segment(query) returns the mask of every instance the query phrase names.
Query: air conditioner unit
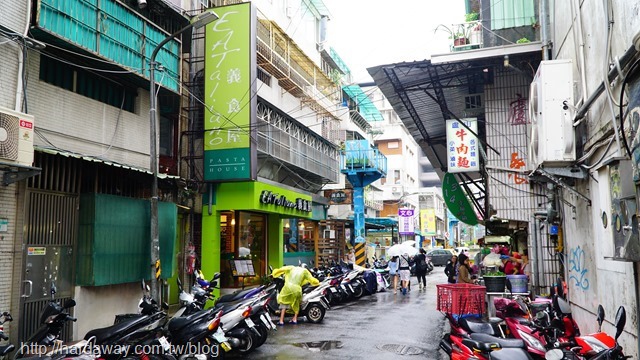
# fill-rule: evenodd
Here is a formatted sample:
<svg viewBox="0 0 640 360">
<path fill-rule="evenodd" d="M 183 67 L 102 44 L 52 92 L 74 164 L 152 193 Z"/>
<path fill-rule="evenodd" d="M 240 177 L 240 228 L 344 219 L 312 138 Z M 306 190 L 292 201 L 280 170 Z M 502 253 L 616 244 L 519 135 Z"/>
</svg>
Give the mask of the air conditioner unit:
<svg viewBox="0 0 640 360">
<path fill-rule="evenodd" d="M 530 87 L 529 114 L 531 123 L 530 128 L 529 165 L 535 168 L 541 165 L 550 167 L 557 166 L 563 166 L 576 160 L 575 147 L 575 137 L 573 125 L 573 112 L 571 106 L 574 102 L 573 91 L 573 75 L 572 60 L 558 60 L 542 61 L 539 66 L 535 77 Z"/>
<path fill-rule="evenodd" d="M 33 116 L 17 112 L 6 108 L 0 107 L 0 160 L 12 162 L 22 165 L 32 166 L 33 160 L 34 151 L 33 146 L 33 140 L 34 120 Z"/>
</svg>

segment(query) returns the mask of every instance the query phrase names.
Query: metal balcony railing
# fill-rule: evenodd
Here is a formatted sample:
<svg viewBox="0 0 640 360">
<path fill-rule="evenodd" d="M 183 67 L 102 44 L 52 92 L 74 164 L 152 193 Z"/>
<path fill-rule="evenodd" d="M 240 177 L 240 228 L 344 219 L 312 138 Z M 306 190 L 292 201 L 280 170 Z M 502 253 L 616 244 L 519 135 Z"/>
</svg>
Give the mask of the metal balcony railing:
<svg viewBox="0 0 640 360">
<path fill-rule="evenodd" d="M 340 156 L 340 168 L 343 173 L 362 172 L 380 172 L 383 176 L 386 175 L 387 167 L 387 159 L 385 155 L 381 153 L 376 149 L 361 149 L 356 150 L 344 150 Z"/>
<path fill-rule="evenodd" d="M 261 18 L 258 22 L 257 35 L 257 62 L 260 67 L 277 79 L 281 87 L 293 95 L 308 103 L 316 111 L 332 115 L 334 110 L 329 107 L 338 103 L 340 94 L 339 88 L 295 43 L 280 27 L 271 21 Z"/>
</svg>

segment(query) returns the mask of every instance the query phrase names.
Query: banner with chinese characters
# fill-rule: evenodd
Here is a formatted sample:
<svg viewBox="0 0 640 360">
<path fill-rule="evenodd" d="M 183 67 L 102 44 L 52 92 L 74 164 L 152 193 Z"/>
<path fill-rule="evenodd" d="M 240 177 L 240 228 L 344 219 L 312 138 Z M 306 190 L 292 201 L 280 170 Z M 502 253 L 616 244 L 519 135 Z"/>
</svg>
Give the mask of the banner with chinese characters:
<svg viewBox="0 0 640 360">
<path fill-rule="evenodd" d="M 420 218 L 421 234 L 425 236 L 434 235 L 436 234 L 436 222 L 435 209 L 421 209 L 420 212 Z"/>
<path fill-rule="evenodd" d="M 257 150 L 255 141 L 257 132 L 255 128 L 257 96 L 256 91 L 256 11 L 253 3 L 243 3 L 215 8 L 219 19 L 206 26 L 205 37 L 205 65 L 204 98 L 205 102 L 204 127 L 204 181 L 215 182 L 253 180 L 257 178 L 256 170 Z"/>
<path fill-rule="evenodd" d="M 414 209 L 403 208 L 398 210 L 399 221 L 398 222 L 399 234 L 404 235 L 415 235 L 414 220 Z"/>
<path fill-rule="evenodd" d="M 457 120 L 446 120 L 447 161 L 448 169 L 448 173 L 479 171 L 479 144 L 477 138 L 473 133 L 477 133 L 477 120 L 475 119 L 460 119 L 465 123 L 466 127 Z"/>
</svg>

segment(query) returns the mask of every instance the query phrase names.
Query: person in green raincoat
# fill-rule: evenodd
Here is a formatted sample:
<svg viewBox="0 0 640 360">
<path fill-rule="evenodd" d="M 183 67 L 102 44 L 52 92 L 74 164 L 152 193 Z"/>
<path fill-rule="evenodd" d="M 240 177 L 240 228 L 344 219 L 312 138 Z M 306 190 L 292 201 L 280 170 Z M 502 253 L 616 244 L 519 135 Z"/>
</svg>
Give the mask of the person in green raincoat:
<svg viewBox="0 0 640 360">
<path fill-rule="evenodd" d="M 307 283 L 309 283 L 313 286 L 319 285 L 320 283 L 305 267 L 293 266 L 283 266 L 283 267 L 273 270 L 272 275 L 275 278 L 284 275 L 285 279 L 284 284 L 278 295 L 277 300 L 280 305 L 280 320 L 278 325 L 284 325 L 284 317 L 287 309 L 291 308 L 295 315 L 290 322 L 296 324 L 302 297 L 302 286 Z"/>
</svg>

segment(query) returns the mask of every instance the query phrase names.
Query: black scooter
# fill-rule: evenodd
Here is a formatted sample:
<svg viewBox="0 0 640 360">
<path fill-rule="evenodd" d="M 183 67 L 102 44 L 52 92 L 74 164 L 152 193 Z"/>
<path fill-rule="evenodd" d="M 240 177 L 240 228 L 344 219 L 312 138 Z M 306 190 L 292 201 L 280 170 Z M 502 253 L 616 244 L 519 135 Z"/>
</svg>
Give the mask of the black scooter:
<svg viewBox="0 0 640 360">
<path fill-rule="evenodd" d="M 96 355 L 92 353 L 93 345 L 84 341 L 64 344 L 59 339 L 63 328 L 69 322 L 78 320 L 69 314 L 68 310 L 75 306 L 76 302 L 72 299 L 66 300 L 62 305 L 54 299 L 56 292 L 55 284 L 52 283 L 50 290 L 51 298 L 42 311 L 40 317 L 40 328 L 22 344 L 16 353 L 14 359 L 30 357 L 49 357 L 55 359 L 71 357 L 87 359 L 95 359 Z"/>
<path fill-rule="evenodd" d="M 98 345 L 110 345 L 113 353 L 109 354 L 101 354 L 101 357 L 107 359 L 115 359 L 131 355 L 136 351 L 136 346 L 144 343 L 151 339 L 157 338 L 163 327 L 167 321 L 167 313 L 161 309 L 154 300 L 150 296 L 148 287 L 142 279 L 142 287 L 143 295 L 140 301 L 138 314 L 126 314 L 116 315 L 115 324 L 108 327 L 95 329 L 90 331 L 85 335 L 84 340 L 91 341 Z M 168 309 L 166 302 L 163 306 L 164 310 Z"/>
</svg>

